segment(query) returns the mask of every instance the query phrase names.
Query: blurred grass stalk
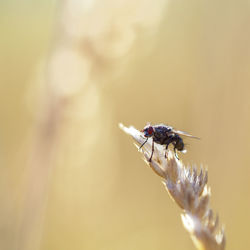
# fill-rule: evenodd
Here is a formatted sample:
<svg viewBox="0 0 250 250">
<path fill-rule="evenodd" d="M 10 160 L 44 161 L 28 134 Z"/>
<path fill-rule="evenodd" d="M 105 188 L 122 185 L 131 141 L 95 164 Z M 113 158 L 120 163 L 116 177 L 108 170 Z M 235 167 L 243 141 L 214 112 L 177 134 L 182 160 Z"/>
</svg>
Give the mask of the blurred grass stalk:
<svg viewBox="0 0 250 250">
<path fill-rule="evenodd" d="M 170 196 L 182 210 L 183 212 L 181 216 L 184 226 L 189 233 L 197 249 L 202 250 L 225 250 L 225 239 L 224 230 L 219 228 L 219 219 L 217 215 L 214 219 L 214 214 L 211 208 L 209 208 L 210 190 L 207 186 L 207 182 L 208 178 L 207 173 L 202 167 L 199 175 L 196 167 L 185 167 L 181 161 L 176 158 L 171 150 L 167 150 L 167 156 L 165 159 L 165 150 L 163 146 L 155 143 L 154 149 L 154 153 L 151 163 L 149 161 L 152 150 L 152 139 L 148 140 L 141 150 L 145 158 L 145 162 L 151 167 L 156 174 L 163 178 L 163 182 Z M 132 136 L 135 141 L 140 145 L 145 142 L 145 138 L 141 132 L 132 127 L 127 128 L 120 123 L 120 128 L 126 133 Z M 139 149 L 138 145 L 135 146 Z"/>
<path fill-rule="evenodd" d="M 93 88 L 93 83 L 96 87 L 101 83 L 108 83 L 110 77 L 115 74 L 118 68 L 125 68 L 121 58 L 127 56 L 136 39 L 138 32 L 154 32 L 159 25 L 166 0 L 160 0 L 156 5 L 152 0 L 128 1 L 119 1 L 111 0 L 101 1 L 93 0 L 89 1 L 67 0 L 62 2 L 59 11 L 58 23 L 55 28 L 55 40 L 46 64 L 46 68 L 43 78 L 39 79 L 43 86 L 43 91 L 37 98 L 40 102 L 40 108 L 36 112 L 35 134 L 33 139 L 28 170 L 29 171 L 26 194 L 22 216 L 20 230 L 16 244 L 16 248 L 20 250 L 36 250 L 41 248 L 44 220 L 49 190 L 50 176 L 53 170 L 62 134 L 59 130 L 62 128 L 65 111 L 73 111 L 74 106 L 70 105 L 74 99 L 86 97 Z M 87 103 L 86 112 L 91 107 L 91 103 Z M 108 69 L 110 74 L 106 74 Z"/>
<path fill-rule="evenodd" d="M 58 132 L 62 118 L 63 108 L 64 105 L 55 99 L 49 100 L 45 107 L 37 113 L 42 116 L 40 121 L 38 123 L 33 140 L 32 147 L 30 155 L 28 171 L 29 171 L 24 202 L 24 208 L 21 220 L 21 224 L 18 241 L 17 242 L 17 249 L 39 249 L 36 244 L 40 244 L 41 235 L 48 195 L 49 179 L 54 163 L 54 157 L 56 152 L 58 139 Z"/>
</svg>

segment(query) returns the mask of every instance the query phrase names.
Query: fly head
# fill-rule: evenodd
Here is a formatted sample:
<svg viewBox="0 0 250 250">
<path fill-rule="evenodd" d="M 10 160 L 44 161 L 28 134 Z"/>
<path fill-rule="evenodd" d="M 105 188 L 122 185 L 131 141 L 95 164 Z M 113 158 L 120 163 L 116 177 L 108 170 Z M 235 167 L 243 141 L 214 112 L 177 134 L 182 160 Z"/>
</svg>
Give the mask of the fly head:
<svg viewBox="0 0 250 250">
<path fill-rule="evenodd" d="M 152 137 L 154 133 L 154 128 L 151 126 L 149 125 L 145 127 L 144 128 L 141 132 L 143 132 L 145 137 L 148 137 L 146 138 L 151 137 Z"/>
</svg>

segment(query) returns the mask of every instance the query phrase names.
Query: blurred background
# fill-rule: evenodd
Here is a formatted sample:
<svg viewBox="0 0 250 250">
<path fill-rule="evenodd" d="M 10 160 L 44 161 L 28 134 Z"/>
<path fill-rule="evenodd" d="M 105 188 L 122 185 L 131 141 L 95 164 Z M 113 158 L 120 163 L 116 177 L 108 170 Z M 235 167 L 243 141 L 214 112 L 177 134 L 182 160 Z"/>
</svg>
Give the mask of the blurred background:
<svg viewBox="0 0 250 250">
<path fill-rule="evenodd" d="M 195 249 L 181 223 L 180 210 L 170 199 L 159 178 L 144 163 L 129 137 L 118 128 L 119 122 L 142 129 L 147 122 L 168 124 L 202 138 L 201 141 L 187 140 L 187 154 L 180 156 L 185 163 L 208 166 L 210 184 L 212 191 L 211 207 L 219 214 L 221 223 L 225 225 L 228 250 L 250 248 L 249 228 L 250 214 L 249 180 L 250 176 L 250 117 L 249 113 L 250 105 L 250 2 L 246 0 L 235 1 L 231 0 L 212 1 L 184 0 L 141 0 L 135 1 L 95 0 L 33 1 L 1 0 L 0 5 L 0 153 L 0 248 L 6 250 L 83 250 L 132 250 Z"/>
</svg>

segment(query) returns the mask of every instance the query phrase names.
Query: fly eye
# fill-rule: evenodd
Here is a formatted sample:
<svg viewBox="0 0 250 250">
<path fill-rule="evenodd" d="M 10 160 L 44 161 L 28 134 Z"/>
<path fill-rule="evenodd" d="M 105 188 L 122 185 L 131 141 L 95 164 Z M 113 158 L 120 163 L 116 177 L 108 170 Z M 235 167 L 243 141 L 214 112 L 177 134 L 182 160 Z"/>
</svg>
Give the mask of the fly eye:
<svg viewBox="0 0 250 250">
<path fill-rule="evenodd" d="M 153 127 L 151 125 L 148 129 L 148 133 L 150 136 L 153 132 Z"/>
</svg>

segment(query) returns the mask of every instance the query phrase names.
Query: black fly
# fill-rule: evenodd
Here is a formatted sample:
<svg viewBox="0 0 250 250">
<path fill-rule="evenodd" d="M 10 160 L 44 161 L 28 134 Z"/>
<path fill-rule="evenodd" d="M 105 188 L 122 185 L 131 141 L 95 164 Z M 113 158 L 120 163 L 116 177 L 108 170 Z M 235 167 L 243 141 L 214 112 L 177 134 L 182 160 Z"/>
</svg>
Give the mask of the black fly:
<svg viewBox="0 0 250 250">
<path fill-rule="evenodd" d="M 186 136 L 197 139 L 201 139 L 199 138 L 188 134 L 188 133 L 180 131 L 173 129 L 173 127 L 162 124 L 158 124 L 160 125 L 148 125 L 140 132 L 143 132 L 145 137 L 147 138 L 144 143 L 139 147 L 142 148 L 143 146 L 147 141 L 149 137 L 152 137 L 152 152 L 150 157 L 149 162 L 151 162 L 154 151 L 154 142 L 158 144 L 165 145 L 166 145 L 166 149 L 167 151 L 169 145 L 172 143 L 174 147 L 175 156 L 178 158 L 176 150 L 183 152 L 185 151 L 184 143 L 182 138 L 180 137 L 182 136 Z M 166 154 L 165 152 L 165 156 L 166 158 Z"/>
</svg>

